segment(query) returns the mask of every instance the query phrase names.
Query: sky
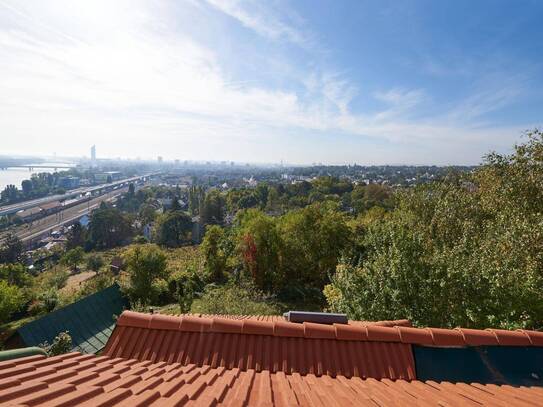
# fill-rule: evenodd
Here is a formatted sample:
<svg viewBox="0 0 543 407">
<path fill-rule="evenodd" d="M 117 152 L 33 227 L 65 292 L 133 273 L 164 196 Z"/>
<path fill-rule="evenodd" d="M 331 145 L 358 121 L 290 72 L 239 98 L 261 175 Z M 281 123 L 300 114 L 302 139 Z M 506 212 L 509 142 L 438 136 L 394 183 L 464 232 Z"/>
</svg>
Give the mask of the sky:
<svg viewBox="0 0 543 407">
<path fill-rule="evenodd" d="M 98 157 L 155 158 L 190 160 L 221 160 L 262 163 L 324 164 L 478 164 L 489 151 L 508 152 L 526 130 L 543 126 L 543 0 L 452 0 L 448 1 L 284 0 L 239 1 L 235 0 L 91 0 L 0 0 L 0 154 L 25 154 L 89 156 L 91 144 L 96 144 Z"/>
</svg>

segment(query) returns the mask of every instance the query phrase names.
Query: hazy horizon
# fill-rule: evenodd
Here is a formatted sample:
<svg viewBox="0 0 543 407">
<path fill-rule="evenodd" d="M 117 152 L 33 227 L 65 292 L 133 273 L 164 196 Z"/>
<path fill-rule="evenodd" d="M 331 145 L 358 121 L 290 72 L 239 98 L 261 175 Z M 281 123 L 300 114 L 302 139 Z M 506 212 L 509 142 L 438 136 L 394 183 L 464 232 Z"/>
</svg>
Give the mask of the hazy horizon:
<svg viewBox="0 0 543 407">
<path fill-rule="evenodd" d="M 24 1 L 0 0 L 0 123 L 2 155 L 19 155 L 88 157 L 91 144 L 96 144 L 98 157 L 178 160 L 297 164 L 424 165 L 477 165 L 489 151 L 508 152 L 523 132 L 542 125 L 539 108 L 543 105 L 543 54 L 542 29 L 537 18 L 543 13 L 543 3 L 535 1 L 423 2 L 362 1 L 354 2 L 196 0 L 174 1 Z"/>
</svg>

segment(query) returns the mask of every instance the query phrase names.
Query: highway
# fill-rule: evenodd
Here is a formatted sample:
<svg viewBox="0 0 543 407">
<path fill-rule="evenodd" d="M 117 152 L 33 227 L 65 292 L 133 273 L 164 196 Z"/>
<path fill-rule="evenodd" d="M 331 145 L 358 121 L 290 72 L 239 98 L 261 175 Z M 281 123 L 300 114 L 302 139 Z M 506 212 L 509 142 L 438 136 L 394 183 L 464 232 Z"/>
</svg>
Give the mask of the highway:
<svg viewBox="0 0 543 407">
<path fill-rule="evenodd" d="M 30 243 L 33 239 L 38 239 L 63 225 L 71 224 L 81 217 L 99 206 L 101 202 L 112 200 L 124 193 L 128 192 L 128 187 L 123 187 L 92 199 L 88 201 L 63 210 L 57 213 L 45 217 L 28 224 L 24 224 L 15 229 L 10 231 L 18 237 L 24 242 Z M 0 237 L 0 243 L 5 239 L 6 233 Z"/>
<path fill-rule="evenodd" d="M 63 200 L 90 193 L 110 188 L 127 183 L 143 179 L 151 175 L 142 175 L 117 181 L 107 184 L 103 184 L 96 186 L 79 188 L 77 189 L 71 190 L 61 195 L 53 195 L 33 200 L 21 202 L 13 205 L 0 206 L 0 216 L 12 214 L 22 210 L 31 208 L 39 205 L 58 200 Z"/>
</svg>

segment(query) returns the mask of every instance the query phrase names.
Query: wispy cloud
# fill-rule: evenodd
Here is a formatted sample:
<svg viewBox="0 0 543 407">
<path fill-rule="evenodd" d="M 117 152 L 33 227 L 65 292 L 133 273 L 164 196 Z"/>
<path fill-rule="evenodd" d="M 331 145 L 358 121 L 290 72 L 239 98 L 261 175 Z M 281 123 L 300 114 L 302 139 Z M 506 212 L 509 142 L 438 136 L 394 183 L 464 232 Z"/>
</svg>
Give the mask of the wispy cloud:
<svg viewBox="0 0 543 407">
<path fill-rule="evenodd" d="M 345 72 L 313 68 L 303 69 L 293 86 L 271 88 L 251 80 L 233 78 L 225 73 L 222 62 L 213 48 L 195 40 L 188 29 L 169 17 L 171 10 L 166 6 L 158 8 L 147 2 L 96 1 L 84 3 L 83 13 L 70 1 L 34 3 L 0 1 L 0 126 L 4 151 L 31 148 L 41 152 L 50 151 L 52 143 L 69 152 L 87 150 L 81 144 L 104 143 L 117 155 L 145 155 L 170 153 L 172 157 L 243 159 L 262 161 L 277 159 L 287 154 L 291 161 L 311 162 L 315 160 L 308 151 L 290 150 L 288 142 L 278 143 L 287 134 L 338 134 L 408 146 L 427 145 L 434 149 L 449 148 L 459 142 L 481 144 L 491 136 L 508 143 L 518 134 L 516 129 L 506 137 L 506 131 L 488 126 L 484 128 L 473 121 L 490 110 L 506 104 L 515 94 L 515 86 L 497 92 L 483 89 L 438 116 L 424 116 L 418 109 L 431 98 L 424 89 L 394 87 L 363 95 Z M 264 2 L 248 2 L 208 0 L 212 6 L 264 37 L 305 47 L 311 43 L 311 35 L 299 28 L 301 23 L 295 15 L 288 16 Z M 357 99 L 377 100 L 383 106 L 372 113 L 353 108 Z M 187 3 L 185 13 L 198 13 L 200 9 Z M 353 152 L 338 146 L 338 151 L 350 156 Z M 178 17 L 190 21 L 191 15 Z"/>
<path fill-rule="evenodd" d="M 295 27 L 288 19 L 295 19 L 298 24 L 303 21 L 300 16 L 291 13 L 290 16 L 285 13 L 281 14 L 272 7 L 272 2 L 244 0 L 205 0 L 211 5 L 222 12 L 237 20 L 246 27 L 265 37 L 275 40 L 285 39 L 298 45 L 305 46 L 309 44 L 311 40 L 310 35 L 306 32 Z"/>
</svg>

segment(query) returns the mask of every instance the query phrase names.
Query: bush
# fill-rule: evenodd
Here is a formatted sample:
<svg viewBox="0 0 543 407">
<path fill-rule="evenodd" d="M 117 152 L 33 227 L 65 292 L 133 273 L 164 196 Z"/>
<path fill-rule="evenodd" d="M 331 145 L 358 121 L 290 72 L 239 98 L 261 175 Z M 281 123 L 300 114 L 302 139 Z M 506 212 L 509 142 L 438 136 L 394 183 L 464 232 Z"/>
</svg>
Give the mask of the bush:
<svg viewBox="0 0 543 407">
<path fill-rule="evenodd" d="M 69 277 L 69 273 L 65 270 L 61 269 L 56 269 L 47 274 L 47 276 L 43 282 L 45 287 L 59 289 L 63 288 L 66 284 Z"/>
<path fill-rule="evenodd" d="M 169 276 L 166 267 L 166 255 L 157 245 L 138 245 L 127 250 L 123 255 L 124 260 L 129 274 L 128 291 L 129 296 L 132 302 L 138 301 L 146 305 L 151 304 L 156 304 L 160 299 L 163 284 L 157 280 L 165 279 Z"/>
<path fill-rule="evenodd" d="M 87 259 L 87 269 L 90 270 L 97 272 L 104 264 L 104 262 L 103 257 L 97 254 L 90 254 Z"/>
<path fill-rule="evenodd" d="M 280 313 L 278 306 L 256 289 L 254 285 L 247 283 L 238 284 L 230 283 L 226 285 L 218 287 L 214 285 L 209 285 L 201 298 L 196 300 L 192 303 L 191 312 L 195 313 L 214 314 L 253 315 L 275 315 Z"/>
<path fill-rule="evenodd" d="M 9 320 L 10 316 L 15 312 L 19 310 L 23 305 L 24 299 L 22 291 L 18 287 L 13 285 L 9 285 L 6 281 L 0 280 L 0 323 L 3 323 Z"/>
<path fill-rule="evenodd" d="M 54 356 L 59 355 L 70 352 L 72 348 L 72 339 L 67 330 L 58 334 L 54 339 L 52 344 L 48 344 L 47 341 L 38 346 L 44 349 L 48 356 Z"/>
<path fill-rule="evenodd" d="M 180 308 L 180 312 L 185 313 L 189 312 L 191 308 L 193 302 L 196 297 L 200 295 L 204 287 L 204 283 L 198 274 L 193 273 L 191 274 L 187 274 L 180 276 L 175 280 L 174 280 L 178 302 Z"/>
<path fill-rule="evenodd" d="M 139 235 L 134 237 L 132 242 L 135 244 L 144 244 L 149 243 L 149 241 L 146 237 L 142 235 Z"/>
<path fill-rule="evenodd" d="M 514 154 L 507 156 L 492 154 L 487 157 L 485 163 L 471 175 L 460 177 L 451 175 L 446 180 L 415 188 L 399 195 L 397 208 L 384 217 L 368 223 L 362 240 L 363 256 L 360 264 L 341 264 L 325 292 L 332 311 L 347 312 L 352 319 L 392 319 L 407 318 L 420 325 L 478 328 L 486 327 L 540 329 L 543 325 L 543 225 L 541 214 L 543 209 L 543 133 L 533 132 L 526 144 L 516 146 Z"/>
</svg>

